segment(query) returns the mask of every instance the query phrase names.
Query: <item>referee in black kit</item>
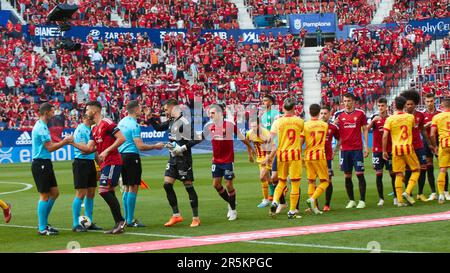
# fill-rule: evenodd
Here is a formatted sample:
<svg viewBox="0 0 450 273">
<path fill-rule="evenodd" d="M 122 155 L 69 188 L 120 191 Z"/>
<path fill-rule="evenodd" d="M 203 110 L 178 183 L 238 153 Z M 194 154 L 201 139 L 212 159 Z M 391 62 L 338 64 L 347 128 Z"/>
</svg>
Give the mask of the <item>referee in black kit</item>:
<svg viewBox="0 0 450 273">
<path fill-rule="evenodd" d="M 38 216 L 38 233 L 41 235 L 56 235 L 60 232 L 48 225 L 48 218 L 55 201 L 59 195 L 58 187 L 51 160 L 51 155 L 50 153 L 57 150 L 73 141 L 73 136 L 71 135 L 66 136 L 63 140 L 57 143 L 52 142 L 49 129 L 47 125 L 49 121 L 54 115 L 54 106 L 48 103 L 42 103 L 39 108 L 39 119 L 34 126 L 32 132 L 32 158 L 33 160 L 31 170 L 40 197 L 37 210 Z"/>
<path fill-rule="evenodd" d="M 172 186 L 177 179 L 182 181 L 188 193 L 193 214 L 193 219 L 190 227 L 198 227 L 200 223 L 198 212 L 198 197 L 193 185 L 194 177 L 192 167 L 192 158 L 191 147 L 201 142 L 203 140 L 194 140 L 194 131 L 189 117 L 184 117 L 176 99 L 168 99 L 163 107 L 167 120 L 161 123 L 149 114 L 150 123 L 156 131 L 169 131 L 169 140 L 171 143 L 167 146 L 170 151 L 170 157 L 165 171 L 164 182 L 164 188 L 170 205 L 173 211 L 173 215 L 165 225 L 167 228 L 183 221 L 183 219 L 179 211 L 178 207 L 176 194 Z"/>
</svg>

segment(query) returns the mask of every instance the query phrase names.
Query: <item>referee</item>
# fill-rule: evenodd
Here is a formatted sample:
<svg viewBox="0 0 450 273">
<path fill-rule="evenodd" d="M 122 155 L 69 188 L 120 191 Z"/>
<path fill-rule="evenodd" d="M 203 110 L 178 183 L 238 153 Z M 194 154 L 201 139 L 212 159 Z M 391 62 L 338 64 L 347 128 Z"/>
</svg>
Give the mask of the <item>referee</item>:
<svg viewBox="0 0 450 273">
<path fill-rule="evenodd" d="M 156 131 L 169 131 L 169 140 L 173 146 L 170 150 L 170 158 L 167 164 L 164 179 L 164 188 L 170 205 L 173 211 L 173 215 L 165 225 L 167 228 L 183 221 L 183 219 L 179 211 L 178 207 L 176 194 L 173 188 L 173 184 L 177 179 L 183 182 L 185 188 L 188 193 L 191 206 L 193 213 L 193 220 L 190 226 L 197 227 L 201 224 L 198 214 L 198 197 L 193 185 L 194 177 L 192 167 L 192 158 L 191 147 L 201 142 L 203 140 L 194 140 L 193 128 L 189 117 L 184 117 L 181 111 L 177 100 L 173 99 L 168 99 L 163 107 L 168 120 L 162 123 L 160 123 L 149 115 L 150 119 L 150 123 Z"/>
<path fill-rule="evenodd" d="M 95 164 L 95 153 L 86 154 L 79 150 L 78 148 L 74 147 L 74 152 L 75 158 L 73 164 L 74 188 L 75 186 L 76 194 L 72 204 L 72 210 L 73 220 L 72 231 L 77 232 L 87 232 L 86 228 L 80 225 L 78 221 L 80 214 L 83 201 L 85 199 L 85 215 L 90 219 L 92 224 L 88 229 L 91 230 L 100 230 L 102 229 L 93 223 L 93 213 L 94 199 L 97 182 L 97 172 Z M 74 133 L 74 143 L 85 144 L 89 142 L 91 135 L 91 127 L 94 123 L 84 114 L 82 123 L 78 125 Z"/>
<path fill-rule="evenodd" d="M 137 118 L 141 115 L 141 108 L 137 100 L 133 100 L 128 103 L 126 107 L 128 115 L 121 120 L 117 125 L 125 137 L 125 141 L 118 149 L 121 154 L 123 163 L 122 171 L 121 172 L 123 184 L 125 188 L 123 195 L 123 199 L 124 213 L 127 224 L 127 227 L 146 227 L 141 222 L 134 218 L 135 209 L 138 190 L 141 182 L 142 170 L 141 161 L 139 151 L 146 151 L 156 149 L 160 150 L 165 146 L 162 142 L 152 145 L 143 143 L 141 136 L 141 131 L 140 126 L 137 122 Z"/>
<path fill-rule="evenodd" d="M 73 136 L 67 136 L 61 141 L 57 143 L 52 142 L 49 129 L 47 125 L 49 121 L 54 115 L 54 106 L 48 103 L 42 103 L 39 108 L 39 119 L 34 126 L 32 132 L 32 158 L 33 160 L 31 170 L 40 198 L 37 209 L 38 217 L 38 233 L 41 235 L 56 235 L 60 232 L 48 225 L 48 218 L 55 201 L 59 194 L 56 178 L 53 169 L 50 153 L 57 150 L 73 141 Z"/>
</svg>

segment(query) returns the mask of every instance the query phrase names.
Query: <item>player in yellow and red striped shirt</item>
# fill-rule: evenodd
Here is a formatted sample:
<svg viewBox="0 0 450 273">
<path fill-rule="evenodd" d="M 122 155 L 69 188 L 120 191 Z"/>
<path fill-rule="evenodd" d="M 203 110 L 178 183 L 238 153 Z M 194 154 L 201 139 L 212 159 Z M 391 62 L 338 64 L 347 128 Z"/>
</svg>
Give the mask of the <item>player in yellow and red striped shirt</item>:
<svg viewBox="0 0 450 273">
<path fill-rule="evenodd" d="M 384 126 L 384 132 L 382 141 L 383 157 L 385 160 L 389 160 L 389 156 L 387 147 L 389 135 L 390 134 L 392 142 L 392 171 L 396 174 L 395 185 L 396 193 L 398 200 L 398 206 L 407 206 L 403 201 L 404 197 L 410 205 L 415 203 L 414 199 L 411 197 L 411 193 L 417 182 L 420 175 L 420 164 L 412 144 L 413 139 L 412 130 L 415 125 L 415 120 L 414 115 L 403 112 L 407 99 L 401 96 L 395 97 L 395 103 L 396 113 L 393 115 L 388 117 Z M 407 164 L 412 172 L 405 192 L 403 192 L 403 180 Z"/>
<path fill-rule="evenodd" d="M 438 153 L 439 169 L 440 167 L 438 178 L 437 180 L 439 197 L 438 198 L 438 203 L 443 204 L 445 200 L 450 201 L 450 195 L 444 193 L 445 189 L 445 178 L 447 170 L 450 166 L 450 99 L 444 99 L 442 103 L 445 111 L 436 115 L 432 118 L 432 122 L 430 136 L 432 145 L 434 148 L 434 152 Z M 439 148 L 437 148 L 436 141 L 436 133 L 439 137 Z"/>
<path fill-rule="evenodd" d="M 316 206 L 316 200 L 325 191 L 329 184 L 329 180 L 328 169 L 325 152 L 325 145 L 328 128 L 328 124 L 325 122 L 319 119 L 319 116 L 321 108 L 319 104 L 312 104 L 310 107 L 311 120 L 305 122 L 302 135 L 301 146 L 305 143 L 306 145 L 304 157 L 308 180 L 308 194 L 310 198 L 306 201 L 311 210 L 316 214 L 320 214 L 322 213 Z M 320 181 L 320 185 L 316 188 L 315 184 L 317 176 Z"/>
<path fill-rule="evenodd" d="M 266 129 L 259 123 L 259 118 L 249 120 L 250 130 L 246 134 L 246 138 L 249 142 L 253 143 L 256 153 L 256 161 L 259 165 L 260 177 L 263 195 L 263 201 L 256 207 L 261 208 L 267 207 L 270 203 L 269 198 L 269 193 L 270 171 L 272 166 L 272 162 L 270 161 L 266 164 L 262 163 L 265 159 L 269 155 L 271 151 L 270 142 L 270 131 Z"/>
<path fill-rule="evenodd" d="M 288 213 L 288 219 L 297 218 L 298 212 L 296 208 L 299 199 L 300 183 L 302 172 L 302 167 L 301 156 L 302 148 L 300 142 L 300 138 L 304 125 L 304 121 L 300 118 L 294 115 L 295 100 L 288 98 L 283 102 L 283 107 L 285 115 L 277 119 L 272 126 L 271 131 L 271 139 L 278 138 L 277 149 L 272 150 L 270 157 L 265 159 L 264 163 L 267 164 L 270 159 L 274 158 L 276 152 L 277 160 L 277 167 L 279 182 L 275 190 L 274 199 L 271 208 L 271 214 L 275 215 L 276 209 L 279 204 L 282 193 L 285 188 L 288 176 L 291 180 L 290 205 L 290 210 Z"/>
</svg>

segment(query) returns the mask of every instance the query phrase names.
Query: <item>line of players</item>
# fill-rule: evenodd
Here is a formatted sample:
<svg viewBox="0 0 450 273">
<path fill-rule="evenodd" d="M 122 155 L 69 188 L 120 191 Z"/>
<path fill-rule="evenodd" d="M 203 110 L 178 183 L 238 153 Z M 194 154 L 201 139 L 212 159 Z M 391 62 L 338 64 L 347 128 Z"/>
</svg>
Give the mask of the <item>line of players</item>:
<svg viewBox="0 0 450 273">
<path fill-rule="evenodd" d="M 191 147 L 210 137 L 213 147 L 212 174 L 214 187 L 218 193 L 228 204 L 227 218 L 231 221 L 237 219 L 236 200 L 236 191 L 233 186 L 234 170 L 234 157 L 233 138 L 235 134 L 247 147 L 249 159 L 252 163 L 256 154 L 260 169 L 264 199 L 258 207 L 271 206 L 271 214 L 278 214 L 285 205 L 284 196 L 287 190 L 287 179 L 291 181 L 289 218 L 298 218 L 299 189 L 302 169 L 302 144 L 307 143 L 304 158 L 308 175 L 308 205 L 313 212 L 320 213 L 315 200 L 326 191 L 326 202 L 324 210 L 329 210 L 332 192 L 332 169 L 331 162 L 337 150 L 332 151 L 331 142 L 333 137 L 341 140 L 341 168 L 345 174 L 345 184 L 349 200 L 347 207 L 365 208 L 366 183 L 364 175 L 364 157 L 368 157 L 368 129 L 374 127 L 374 166 L 377 171 L 377 187 L 380 198 L 378 205 L 383 205 L 382 169 L 384 165 L 389 168 L 389 159 L 380 154 L 381 148 L 379 132 L 387 118 L 387 101 L 379 100 L 380 115 L 373 117 L 368 125 L 363 111 L 354 108 L 355 97 L 348 93 L 344 98 L 345 109 L 336 113 L 335 124 L 329 123 L 330 110 L 314 104 L 310 110 L 312 119 L 306 122 L 294 116 L 295 101 L 289 99 L 284 102 L 284 116 L 271 108 L 274 99 L 266 95 L 263 100 L 266 110 L 261 120 L 262 127 L 258 119 L 250 121 L 251 129 L 244 138 L 233 122 L 224 120 L 224 109 L 217 104 L 210 107 L 211 122 L 206 125 L 201 136 L 195 135 L 189 119 L 184 117 L 176 100 L 168 100 L 164 105 L 167 121 L 162 123 L 147 113 L 153 127 L 160 131 L 169 130 L 170 146 L 159 143 L 152 145 L 144 144 L 140 138 L 140 127 L 136 121 L 141 111 L 138 101 L 131 101 L 127 106 L 128 116 L 117 125 L 110 120 L 101 117 L 101 105 L 97 102 L 88 102 L 85 117 L 75 132 L 75 138 L 67 135 L 62 141 L 55 143 L 51 141 L 47 123 L 53 115 L 53 107 L 49 104 L 42 104 L 39 110 L 40 119 L 33 130 L 33 158 L 32 171 L 40 196 L 38 207 L 39 235 L 55 235 L 59 232 L 48 224 L 48 216 L 59 193 L 49 154 L 67 144 L 73 145 L 76 149 L 73 167 L 76 195 L 73 202 L 73 231 L 80 232 L 87 230 L 77 223 L 82 203 L 85 198 L 85 213 L 92 220 L 93 200 L 97 178 L 97 172 L 94 161 L 100 162 L 99 193 L 110 208 L 116 225 L 106 233 L 117 234 L 122 233 L 125 227 L 143 227 L 142 223 L 134 219 L 134 211 L 142 172 L 139 151 L 156 149 L 169 148 L 170 156 L 165 172 L 164 187 L 173 215 L 164 226 L 169 227 L 184 220 L 179 212 L 173 184 L 176 180 L 182 180 L 188 194 L 193 213 L 192 227 L 199 227 L 198 199 L 193 183 L 192 156 Z M 417 92 L 409 91 L 402 94 L 407 100 L 407 109 L 416 115 L 415 107 L 418 103 Z M 115 191 L 121 173 L 126 190 L 123 195 L 124 219 Z M 353 190 L 352 173 L 354 167 L 359 181 L 360 201 L 356 206 Z M 424 133 L 424 138 L 431 150 L 435 150 L 435 146 Z M 450 199 L 447 191 L 439 196 L 440 203 L 445 198 Z M 427 169 L 423 168 L 418 178 L 420 187 L 422 175 Z M 418 121 L 412 130 L 422 130 Z M 411 179 L 416 179 L 417 170 L 413 169 Z M 317 188 L 314 182 L 318 176 L 321 183 Z M 93 223 L 89 229 L 101 229 Z M 269 179 L 269 168 L 274 171 Z M 412 139 L 416 142 L 417 136 L 413 133 Z M 431 164 L 427 173 L 433 173 Z M 221 184 L 225 177 L 225 189 Z M 274 196 L 270 205 L 269 196 Z M 422 195 L 423 185 L 418 191 Z M 410 147 L 421 147 L 415 144 Z M 431 127 L 428 123 L 423 127 Z M 430 200 L 436 196 L 432 194 Z M 364 134 L 364 147 L 362 140 Z"/>
<path fill-rule="evenodd" d="M 295 135 L 301 134 L 301 142 L 296 144 L 292 140 L 290 148 L 278 148 L 276 154 L 267 152 L 274 149 L 270 148 L 268 144 L 271 138 L 282 132 L 268 128 L 271 124 L 266 121 L 267 117 L 279 116 L 278 112 L 274 113 L 270 109 L 271 103 L 265 103 L 267 111 L 262 117 L 262 125 L 256 120 L 250 121 L 250 129 L 247 133 L 247 137 L 255 145 L 262 183 L 263 201 L 257 206 L 261 208 L 271 205 L 271 214 L 276 215 L 286 206 L 282 198 L 285 192 L 285 182 L 281 183 L 279 193 L 273 197 L 273 192 L 269 193 L 267 189 L 267 184 L 280 185 L 276 178 L 280 167 L 275 165 L 283 152 L 292 153 L 298 153 L 298 145 L 307 143 L 304 160 L 308 174 L 308 194 L 310 198 L 307 202 L 313 212 L 320 213 L 315 201 L 322 192 L 326 192 L 326 201 L 323 211 L 329 211 L 332 192 L 332 160 L 339 147 L 341 148 L 340 166 L 345 175 L 345 186 L 350 201 L 345 208 L 365 208 L 366 182 L 364 176 L 364 158 L 368 156 L 368 130 L 373 129 L 372 163 L 376 173 L 376 184 L 379 197 L 378 206 L 383 206 L 384 202 L 383 183 L 382 179 L 384 167 L 390 172 L 394 194 L 394 205 L 404 206 L 402 197 L 397 196 L 395 180 L 403 171 L 399 171 L 392 167 L 391 143 L 389 135 L 387 139 L 388 158 L 383 158 L 383 136 L 385 129 L 385 123 L 389 116 L 386 98 L 379 99 L 377 104 L 379 112 L 371 117 L 368 123 L 364 112 L 354 108 L 355 97 L 351 94 L 346 94 L 343 99 L 344 109 L 336 113 L 334 117 L 334 123 L 329 122 L 330 118 L 329 109 L 314 104 L 310 110 L 311 120 L 303 125 L 303 133 L 296 128 L 302 128 L 301 122 L 295 127 L 289 128 L 292 135 L 282 137 L 295 140 Z M 420 95 L 414 90 L 402 92 L 401 96 L 406 99 L 405 108 L 406 112 L 414 116 L 415 123 L 411 130 L 412 145 L 421 169 L 412 171 L 408 169 L 403 179 L 406 183 L 410 180 L 412 172 L 419 177 L 412 177 L 419 184 L 418 199 L 424 202 L 438 199 L 436 194 L 433 161 L 434 153 L 437 157 L 436 139 L 438 134 L 432 129 L 432 118 L 442 112 L 435 108 L 435 99 L 433 94 L 427 94 L 425 100 L 427 108 L 423 113 L 415 110 L 420 101 Z M 288 213 L 289 218 L 298 217 L 298 206 L 292 204 L 296 199 L 292 197 L 297 195 L 297 184 L 292 183 L 291 200 L 291 207 Z M 353 167 L 359 181 L 360 201 L 356 204 L 353 191 L 352 174 Z M 445 175 L 443 189 L 439 191 L 439 204 L 450 199 L 448 191 L 448 179 Z M 297 170 L 301 168 L 300 162 L 295 162 L 299 159 L 286 157 L 287 161 L 293 161 L 297 165 L 294 169 L 290 180 L 297 182 L 301 177 Z M 423 194 L 426 174 L 433 193 L 427 199 Z M 325 128 L 315 124 L 316 130 L 310 131 L 308 123 L 317 122 L 318 117 L 329 125 Z M 329 173 L 327 178 L 324 174 L 324 167 L 316 167 L 311 160 L 319 160 L 324 166 L 326 157 Z M 338 143 L 334 152 L 331 146 L 332 137 L 336 139 Z M 324 131 L 326 140 L 323 149 L 316 144 L 322 142 Z M 321 182 L 316 189 L 315 181 L 318 176 Z M 279 120 L 284 120 L 291 118 L 289 113 Z M 271 168 L 274 175 L 270 179 L 268 174 Z M 308 143 L 308 134 L 312 140 L 312 143 Z M 270 169 L 270 163 L 274 158 L 274 164 Z M 409 198 L 410 204 L 414 203 L 413 198 Z M 364 147 L 362 140 L 364 135 Z M 439 161 L 445 162 L 445 159 Z"/>
</svg>

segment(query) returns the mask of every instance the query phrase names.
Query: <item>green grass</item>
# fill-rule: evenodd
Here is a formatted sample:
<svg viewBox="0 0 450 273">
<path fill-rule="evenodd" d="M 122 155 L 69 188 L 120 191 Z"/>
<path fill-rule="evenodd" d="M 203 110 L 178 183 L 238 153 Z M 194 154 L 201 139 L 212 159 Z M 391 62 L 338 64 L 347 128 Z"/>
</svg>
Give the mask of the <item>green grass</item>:
<svg viewBox="0 0 450 273">
<path fill-rule="evenodd" d="M 257 166 L 247 162 L 245 154 L 237 154 L 235 166 L 236 176 L 235 185 L 237 192 L 239 219 L 233 222 L 226 221 L 227 206 L 211 185 L 211 155 L 194 155 L 194 168 L 195 184 L 199 197 L 199 208 L 202 224 L 199 228 L 190 228 L 191 211 L 187 194 L 181 183 L 176 181 L 175 187 L 179 205 L 185 221 L 171 228 L 166 228 L 162 225 L 167 221 L 171 213 L 162 184 L 167 157 L 148 157 L 143 159 L 143 177 L 152 189 L 140 191 L 135 215 L 148 227 L 137 229 L 127 229 L 128 232 L 153 234 L 162 236 L 141 236 L 133 234 L 114 236 L 91 232 L 79 234 L 63 229 L 59 236 L 45 237 L 38 236 L 36 231 L 37 221 L 36 209 L 38 198 L 35 186 L 29 190 L 11 194 L 0 195 L 0 198 L 13 204 L 13 218 L 10 224 L 31 227 L 27 228 L 11 227 L 0 222 L 0 252 L 35 252 L 65 249 L 69 241 L 77 241 L 83 247 L 168 239 L 166 235 L 187 236 L 196 236 L 268 229 L 391 217 L 449 211 L 449 203 L 439 206 L 437 202 L 427 203 L 418 203 L 414 207 L 398 208 L 392 206 L 392 198 L 387 196 L 391 189 L 390 178 L 385 174 L 385 188 L 386 202 L 383 208 L 375 207 L 378 200 L 375 184 L 375 176 L 373 171 L 369 170 L 370 160 L 366 160 L 367 199 L 367 208 L 363 210 L 348 210 L 344 208 L 347 201 L 342 174 L 335 163 L 334 193 L 332 207 L 333 211 L 320 216 L 308 215 L 303 214 L 303 219 L 289 220 L 284 214 L 274 219 L 268 216 L 268 209 L 259 209 L 255 207 L 261 201 L 261 190 L 258 178 Z M 262 240 L 256 242 L 245 242 L 167 250 L 157 252 L 334 252 L 366 252 L 367 244 L 372 241 L 380 242 L 381 250 L 437 252 L 450 252 L 450 236 L 448 232 L 449 221 L 349 231 Z M 71 206 L 74 195 L 71 162 L 55 162 L 54 166 L 61 194 L 54 207 L 49 221 L 54 227 L 71 228 Z M 30 169 L 30 164 L 1 165 L 0 182 L 18 182 L 34 184 Z M 100 227 L 109 228 L 113 225 L 112 216 L 104 201 L 97 195 L 95 200 L 94 220 Z M 0 193 L 18 190 L 25 186 L 0 183 Z M 305 208 L 307 182 L 302 180 L 301 211 Z M 355 196 L 359 197 L 356 177 L 354 178 Z M 429 188 L 426 184 L 425 193 L 429 194 Z"/>
</svg>

